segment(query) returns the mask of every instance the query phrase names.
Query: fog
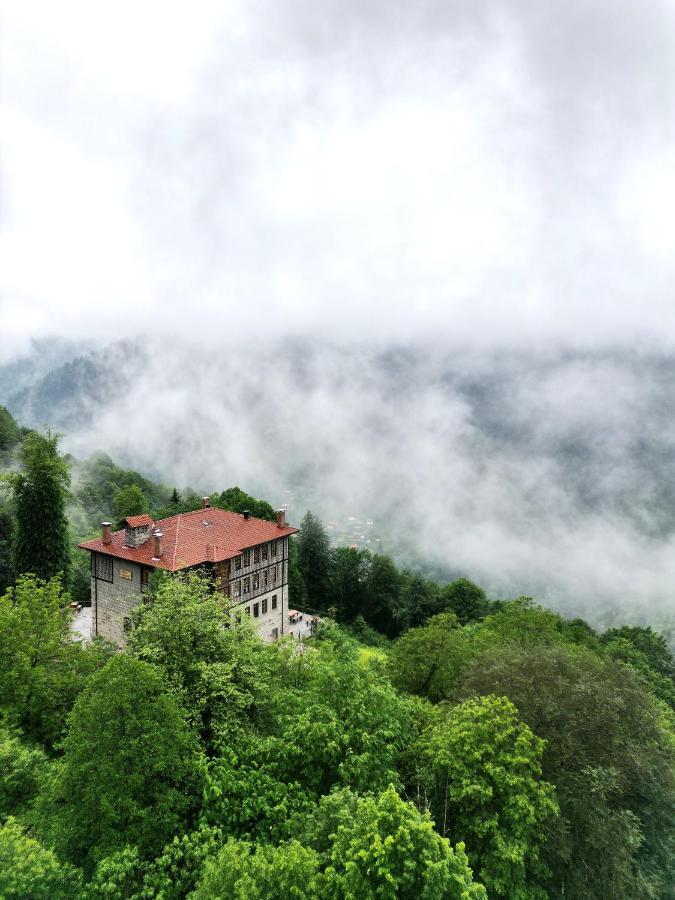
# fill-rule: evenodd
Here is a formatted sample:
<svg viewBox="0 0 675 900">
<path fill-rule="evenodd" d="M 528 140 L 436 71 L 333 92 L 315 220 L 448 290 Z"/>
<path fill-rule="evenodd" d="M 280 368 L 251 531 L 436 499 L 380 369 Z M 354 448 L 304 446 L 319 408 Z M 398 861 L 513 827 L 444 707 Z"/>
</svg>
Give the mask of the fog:
<svg viewBox="0 0 675 900">
<path fill-rule="evenodd" d="M 72 396 L 66 447 L 80 454 L 101 448 L 165 480 L 211 490 L 237 482 L 300 515 L 309 504 L 337 526 L 349 516 L 374 521 L 368 540 L 439 573 L 468 574 L 498 593 L 532 593 L 555 605 L 599 617 L 606 607 L 626 606 L 662 618 L 673 609 L 672 422 L 675 244 L 675 8 L 672 4 L 485 2 L 257 2 L 119 5 L 106 10 L 82 2 L 2 4 L 0 134 L 2 204 L 0 208 L 0 362 L 20 365 L 35 338 L 70 340 L 98 348 L 131 339 L 136 355 L 100 350 L 110 388 L 93 399 L 84 392 Z"/>
</svg>

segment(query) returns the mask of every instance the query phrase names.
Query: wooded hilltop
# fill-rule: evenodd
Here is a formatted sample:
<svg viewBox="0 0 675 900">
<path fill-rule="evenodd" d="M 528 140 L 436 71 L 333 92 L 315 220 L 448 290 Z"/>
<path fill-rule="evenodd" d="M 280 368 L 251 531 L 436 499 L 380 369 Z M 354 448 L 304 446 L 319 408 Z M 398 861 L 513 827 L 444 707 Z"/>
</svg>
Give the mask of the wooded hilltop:
<svg viewBox="0 0 675 900">
<path fill-rule="evenodd" d="M 542 607 L 528 598 L 493 599 L 466 577 L 442 585 L 369 550 L 332 546 L 319 518 L 307 512 L 289 562 L 291 605 L 321 618 L 316 635 L 301 643 L 290 638 L 263 644 L 249 623 L 231 617 L 228 600 L 200 575 L 156 577 L 138 610 L 124 651 L 99 639 L 83 643 L 72 635 L 70 601 L 89 602 L 88 558 L 74 545 L 95 533 L 102 518 L 150 513 L 154 520 L 200 507 L 196 491 L 154 483 L 98 454 L 83 462 L 60 455 L 58 436 L 23 429 L 0 406 L 0 591 L 0 898 L 19 898 L 463 898 L 568 898 L 588 900 L 671 898 L 675 882 L 675 667 L 668 642 L 652 627 L 618 623 L 603 632 Z M 234 486 L 210 495 L 212 506 L 274 520 L 274 507 Z"/>
</svg>

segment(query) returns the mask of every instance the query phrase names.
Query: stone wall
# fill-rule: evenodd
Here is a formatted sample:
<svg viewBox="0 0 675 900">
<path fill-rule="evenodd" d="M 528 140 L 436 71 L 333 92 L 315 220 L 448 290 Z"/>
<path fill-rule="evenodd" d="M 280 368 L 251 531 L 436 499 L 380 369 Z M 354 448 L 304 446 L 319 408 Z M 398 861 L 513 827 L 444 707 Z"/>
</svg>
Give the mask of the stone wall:
<svg viewBox="0 0 675 900">
<path fill-rule="evenodd" d="M 125 619 L 129 618 L 131 610 L 138 606 L 142 600 L 140 576 L 142 567 L 135 563 L 113 558 L 113 578 L 112 582 L 92 578 L 91 583 L 92 609 L 92 636 L 99 635 L 119 645 L 126 644 Z M 127 573 L 131 577 L 125 577 Z"/>
</svg>

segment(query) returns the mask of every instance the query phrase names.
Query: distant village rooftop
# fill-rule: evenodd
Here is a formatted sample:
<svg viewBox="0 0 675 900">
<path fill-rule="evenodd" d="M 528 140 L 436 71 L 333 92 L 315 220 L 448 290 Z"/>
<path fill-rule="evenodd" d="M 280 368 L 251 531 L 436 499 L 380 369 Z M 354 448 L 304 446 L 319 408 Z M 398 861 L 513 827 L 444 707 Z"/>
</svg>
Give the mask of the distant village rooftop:
<svg viewBox="0 0 675 900">
<path fill-rule="evenodd" d="M 296 533 L 299 529 L 286 525 L 283 510 L 278 514 L 277 523 L 252 517 L 246 513 L 241 514 L 210 507 L 207 499 L 204 508 L 188 513 L 183 513 L 154 522 L 147 514 L 125 518 L 126 528 L 112 533 L 109 523 L 103 523 L 103 537 L 78 544 L 80 548 L 159 569 L 176 571 L 206 563 L 216 563 L 239 556 L 245 549 Z"/>
</svg>

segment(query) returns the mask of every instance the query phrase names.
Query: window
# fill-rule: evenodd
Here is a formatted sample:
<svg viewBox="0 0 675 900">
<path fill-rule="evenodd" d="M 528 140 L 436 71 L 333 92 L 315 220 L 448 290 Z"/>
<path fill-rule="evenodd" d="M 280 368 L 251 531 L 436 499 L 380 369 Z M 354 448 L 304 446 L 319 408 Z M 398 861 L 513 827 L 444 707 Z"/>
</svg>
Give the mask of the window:
<svg viewBox="0 0 675 900">
<path fill-rule="evenodd" d="M 248 594 L 250 590 L 250 578 L 246 576 L 243 580 L 243 592 L 244 594 Z"/>
<path fill-rule="evenodd" d="M 272 610 L 276 610 L 277 608 L 277 595 L 272 595 L 271 602 L 271 606 Z"/>
<path fill-rule="evenodd" d="M 273 566 L 270 571 L 270 579 L 272 583 L 276 583 L 276 566 Z"/>
<path fill-rule="evenodd" d="M 241 582 L 238 580 L 233 583 L 233 596 L 235 597 L 239 597 L 241 593 Z"/>
<path fill-rule="evenodd" d="M 141 591 L 143 592 L 147 591 L 149 584 L 149 579 L 150 569 L 146 568 L 141 568 L 141 573 L 140 577 L 141 585 Z"/>
<path fill-rule="evenodd" d="M 267 560 L 268 556 L 268 546 L 269 545 L 265 544 L 261 546 L 261 556 L 262 560 Z"/>
<path fill-rule="evenodd" d="M 279 635 L 279 631 L 278 627 L 275 627 L 272 632 L 272 636 L 274 641 L 278 640 Z"/>
<path fill-rule="evenodd" d="M 234 561 L 234 567 L 237 571 L 241 570 L 242 566 L 242 558 L 241 556 L 237 556 Z"/>
<path fill-rule="evenodd" d="M 259 573 L 255 573 L 253 576 L 253 588 L 254 590 L 258 589 L 260 585 L 259 582 Z"/>
<path fill-rule="evenodd" d="M 253 604 L 253 613 L 254 617 L 258 618 L 260 614 L 259 603 L 257 602 Z"/>
<path fill-rule="evenodd" d="M 270 553 L 273 558 L 277 555 L 277 542 L 273 540 L 270 544 Z"/>
<path fill-rule="evenodd" d="M 95 578 L 112 583 L 113 579 L 113 561 L 112 557 L 101 554 L 92 554 L 92 573 Z"/>
<path fill-rule="evenodd" d="M 251 559 L 251 554 L 250 550 L 245 550 L 242 555 L 243 557 L 243 563 L 244 567 L 248 567 L 250 565 Z"/>
<path fill-rule="evenodd" d="M 262 614 L 266 614 L 268 610 L 268 602 L 267 598 L 263 598 L 265 599 L 262 599 Z"/>
<path fill-rule="evenodd" d="M 260 549 L 261 548 L 257 547 L 253 549 L 253 559 L 254 563 L 259 563 L 260 561 Z"/>
<path fill-rule="evenodd" d="M 264 570 L 263 575 L 263 584 L 265 587 L 268 583 L 268 571 L 266 570 Z"/>
</svg>

